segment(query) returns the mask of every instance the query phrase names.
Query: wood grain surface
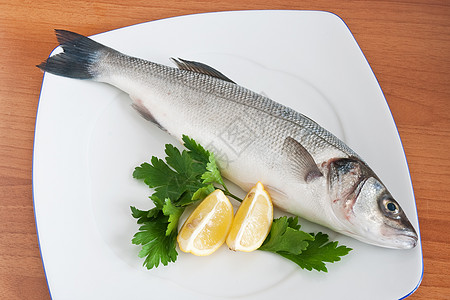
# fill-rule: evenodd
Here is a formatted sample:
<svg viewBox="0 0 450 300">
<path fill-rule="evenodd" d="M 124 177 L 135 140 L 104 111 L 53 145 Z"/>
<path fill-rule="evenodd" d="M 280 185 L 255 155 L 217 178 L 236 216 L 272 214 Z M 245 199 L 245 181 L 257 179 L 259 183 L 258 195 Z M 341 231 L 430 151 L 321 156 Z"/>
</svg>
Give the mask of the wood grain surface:
<svg viewBox="0 0 450 300">
<path fill-rule="evenodd" d="M 0 290 L 0 299 L 50 299 L 40 255 L 34 217 L 32 189 L 32 157 L 35 119 L 43 74 L 35 66 L 56 47 L 53 29 L 58 28 L 71 30 L 89 35 L 143 22 L 187 14 L 232 10 L 267 9 L 321 10 L 333 12 L 344 20 L 354 35 L 377 77 L 394 117 L 404 146 L 410 170 L 417 203 L 424 255 L 424 276 L 421 286 L 409 299 L 450 299 L 450 161 L 449 157 L 450 143 L 450 2 L 427 0 L 381 1 L 337 1 L 251 0 L 241 1 L 167 0 L 93 1 L 87 0 L 53 1 L 0 0 Z"/>
</svg>

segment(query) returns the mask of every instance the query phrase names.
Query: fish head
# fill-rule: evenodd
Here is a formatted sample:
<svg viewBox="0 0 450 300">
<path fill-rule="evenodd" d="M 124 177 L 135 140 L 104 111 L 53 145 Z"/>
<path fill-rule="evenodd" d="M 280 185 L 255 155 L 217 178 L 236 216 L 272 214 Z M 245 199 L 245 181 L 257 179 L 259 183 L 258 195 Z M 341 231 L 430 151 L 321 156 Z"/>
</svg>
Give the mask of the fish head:
<svg viewBox="0 0 450 300">
<path fill-rule="evenodd" d="M 333 211 L 345 229 L 344 230 L 347 234 L 365 242 L 383 247 L 399 249 L 409 249 L 414 247 L 417 243 L 418 237 L 416 232 L 399 204 L 392 196 L 385 186 L 368 166 L 364 162 L 357 158 L 335 159 L 329 163 L 329 170 L 328 179 Z"/>
</svg>

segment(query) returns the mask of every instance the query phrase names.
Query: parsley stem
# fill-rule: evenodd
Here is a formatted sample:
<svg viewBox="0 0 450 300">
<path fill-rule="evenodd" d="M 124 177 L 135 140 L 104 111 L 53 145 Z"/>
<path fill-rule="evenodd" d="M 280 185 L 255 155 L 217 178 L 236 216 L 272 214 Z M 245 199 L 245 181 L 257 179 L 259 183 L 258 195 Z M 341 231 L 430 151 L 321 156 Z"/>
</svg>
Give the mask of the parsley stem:
<svg viewBox="0 0 450 300">
<path fill-rule="evenodd" d="M 244 201 L 243 200 L 237 196 L 233 194 L 226 189 L 222 189 L 222 191 L 223 191 L 225 195 L 229 196 L 240 202 Z"/>
<path fill-rule="evenodd" d="M 220 182 L 218 182 L 222 185 L 223 189 L 221 189 L 224 193 L 226 195 L 231 197 L 240 202 L 244 201 L 243 200 L 237 196 L 231 193 L 226 186 L 222 178 L 220 178 Z"/>
</svg>

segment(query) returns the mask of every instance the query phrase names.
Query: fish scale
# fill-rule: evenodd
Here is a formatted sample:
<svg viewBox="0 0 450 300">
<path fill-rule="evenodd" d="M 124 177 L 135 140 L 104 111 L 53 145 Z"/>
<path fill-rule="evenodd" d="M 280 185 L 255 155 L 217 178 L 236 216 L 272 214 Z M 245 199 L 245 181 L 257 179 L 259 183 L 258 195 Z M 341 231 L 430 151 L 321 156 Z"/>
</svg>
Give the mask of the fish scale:
<svg viewBox="0 0 450 300">
<path fill-rule="evenodd" d="M 268 98 L 238 85 L 213 77 L 207 75 L 165 66 L 140 59 L 124 55 L 112 49 L 108 48 L 107 57 L 103 57 L 100 64 L 92 66 L 91 72 L 95 78 L 100 81 L 108 82 L 108 76 L 123 76 L 123 70 L 140 70 L 127 75 L 136 80 L 141 80 L 146 82 L 149 77 L 157 78 L 178 85 L 182 83 L 184 87 L 192 91 L 199 91 L 202 93 L 208 93 L 216 97 L 225 99 L 229 102 L 244 106 L 282 120 L 286 122 L 285 126 L 293 130 L 286 132 L 286 136 L 291 135 L 301 140 L 303 145 L 309 150 L 314 153 L 326 148 L 327 144 L 335 147 L 342 151 L 342 157 L 357 156 L 357 154 L 335 136 L 313 121 L 305 116 L 285 106 L 275 102 Z M 121 88 L 133 96 L 133 89 Z M 294 122 L 297 126 L 289 126 L 289 122 Z M 273 120 L 267 118 L 266 123 L 270 124 Z M 111 82 L 113 85 L 120 86 L 120 83 Z M 213 99 L 212 102 L 217 102 L 220 99 Z M 187 93 L 183 91 L 183 96 Z M 208 111 L 213 111 L 212 107 Z M 214 107 L 214 103 L 210 104 Z"/>
<path fill-rule="evenodd" d="M 126 69 L 141 70 L 142 73 L 133 74 L 133 78 L 145 80 L 149 76 L 160 78 L 178 85 L 182 82 L 183 88 L 202 93 L 207 93 L 216 97 L 225 99 L 231 104 L 244 106 L 255 111 L 248 114 L 261 112 L 268 115 L 267 118 L 259 118 L 269 124 L 274 121 L 269 116 L 285 121 L 284 127 L 293 129 L 285 133 L 301 139 L 303 145 L 309 150 L 314 153 L 322 149 L 326 148 L 327 144 L 334 146 L 343 152 L 342 157 L 355 156 L 358 155 L 332 134 L 325 130 L 319 125 L 310 119 L 299 113 L 289 108 L 275 102 L 268 98 L 253 92 L 240 86 L 212 77 L 206 75 L 164 66 L 133 58 L 121 55 L 119 60 L 116 56 L 112 59 L 108 58 L 104 65 L 108 66 L 113 65 L 114 69 L 121 70 Z M 212 99 L 210 105 L 213 106 L 221 99 Z M 208 111 L 213 112 L 214 108 L 208 108 Z M 291 122 L 296 124 L 293 126 L 289 126 Z M 133 91 L 127 91 L 128 93 L 133 94 Z M 184 90 L 181 94 L 185 95 Z M 107 82 L 107 78 L 103 80 Z"/>
</svg>

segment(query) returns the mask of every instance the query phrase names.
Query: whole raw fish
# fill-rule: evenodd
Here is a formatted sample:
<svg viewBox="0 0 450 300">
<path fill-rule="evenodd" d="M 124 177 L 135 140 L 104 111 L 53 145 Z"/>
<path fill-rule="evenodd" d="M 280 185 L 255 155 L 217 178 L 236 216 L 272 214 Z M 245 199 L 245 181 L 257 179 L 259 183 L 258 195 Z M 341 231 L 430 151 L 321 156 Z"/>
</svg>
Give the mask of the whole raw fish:
<svg viewBox="0 0 450 300">
<path fill-rule="evenodd" d="M 307 117 L 266 97 L 238 85 L 213 68 L 197 62 L 175 59 L 177 69 L 123 54 L 81 35 L 67 31 L 56 30 L 57 37 L 64 51 L 49 58 L 37 67 L 45 71 L 62 76 L 81 79 L 89 79 L 110 84 L 129 94 L 133 100 L 133 105 L 141 115 L 180 140 L 184 133 L 214 152 L 224 176 L 246 190 L 260 180 L 269 189 L 275 205 L 286 211 L 365 242 L 384 247 L 404 249 L 413 248 L 417 242 L 417 234 L 401 208 L 378 177 L 359 156 L 335 136 Z"/>
</svg>

